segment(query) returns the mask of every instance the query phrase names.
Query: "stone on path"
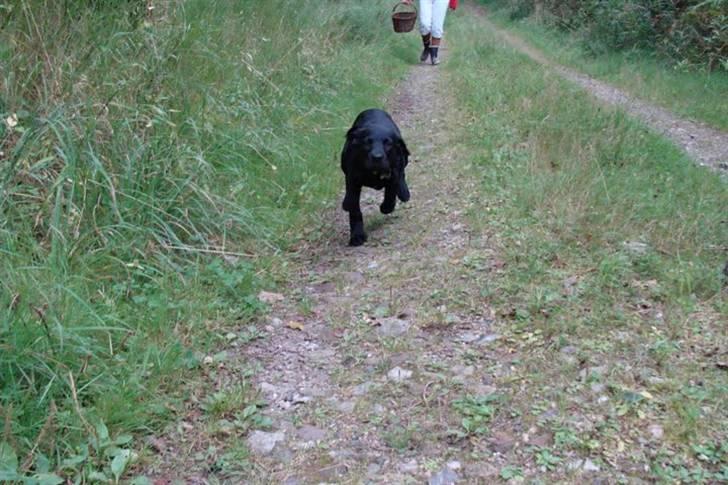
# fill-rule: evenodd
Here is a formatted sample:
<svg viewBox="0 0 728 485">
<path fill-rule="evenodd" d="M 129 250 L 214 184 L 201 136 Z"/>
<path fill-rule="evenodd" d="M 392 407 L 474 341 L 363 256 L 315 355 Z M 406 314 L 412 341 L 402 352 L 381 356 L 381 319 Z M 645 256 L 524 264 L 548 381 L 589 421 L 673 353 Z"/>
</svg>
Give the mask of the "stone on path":
<svg viewBox="0 0 728 485">
<path fill-rule="evenodd" d="M 326 430 L 309 425 L 305 425 L 297 430 L 297 436 L 301 439 L 307 442 L 317 442 L 323 440 L 326 436 Z"/>
<path fill-rule="evenodd" d="M 662 439 L 664 435 L 664 431 L 661 425 L 657 424 L 653 424 L 648 427 L 648 430 L 650 434 L 653 438 L 657 440 L 661 440 Z"/>
<path fill-rule="evenodd" d="M 413 372 L 410 370 L 403 369 L 399 367 L 395 367 L 389 371 L 387 375 L 390 380 L 396 382 L 402 382 L 412 377 Z"/>
<path fill-rule="evenodd" d="M 448 466 L 445 466 L 444 468 L 434 475 L 429 478 L 428 483 L 430 485 L 450 485 L 457 482 L 461 479 L 456 472 Z"/>
<path fill-rule="evenodd" d="M 394 337 L 402 335 L 410 328 L 410 324 L 408 321 L 394 317 L 380 319 L 377 331 L 380 335 L 387 337 Z"/>
<path fill-rule="evenodd" d="M 273 450 L 278 442 L 284 441 L 285 437 L 284 432 L 265 432 L 257 430 L 248 437 L 247 442 L 250 449 L 253 453 L 262 456 L 270 454 Z"/>
</svg>

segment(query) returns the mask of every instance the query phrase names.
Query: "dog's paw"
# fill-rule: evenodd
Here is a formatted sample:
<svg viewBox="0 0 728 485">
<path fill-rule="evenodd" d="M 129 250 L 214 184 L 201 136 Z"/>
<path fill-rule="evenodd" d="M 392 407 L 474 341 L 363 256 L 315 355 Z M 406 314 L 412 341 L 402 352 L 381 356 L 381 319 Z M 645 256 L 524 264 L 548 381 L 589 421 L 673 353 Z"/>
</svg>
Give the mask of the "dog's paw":
<svg viewBox="0 0 728 485">
<path fill-rule="evenodd" d="M 381 213 L 385 214 L 389 214 L 391 213 L 395 210 L 396 204 L 387 204 L 383 203 L 380 205 L 380 209 Z"/>
<path fill-rule="evenodd" d="M 351 234 L 349 242 L 349 245 L 354 247 L 363 245 L 367 240 L 367 235 L 364 233 L 357 233 L 355 234 Z"/>
<path fill-rule="evenodd" d="M 401 185 L 397 194 L 398 198 L 403 202 L 408 202 L 410 199 L 410 193 L 408 187 L 405 185 Z"/>
</svg>

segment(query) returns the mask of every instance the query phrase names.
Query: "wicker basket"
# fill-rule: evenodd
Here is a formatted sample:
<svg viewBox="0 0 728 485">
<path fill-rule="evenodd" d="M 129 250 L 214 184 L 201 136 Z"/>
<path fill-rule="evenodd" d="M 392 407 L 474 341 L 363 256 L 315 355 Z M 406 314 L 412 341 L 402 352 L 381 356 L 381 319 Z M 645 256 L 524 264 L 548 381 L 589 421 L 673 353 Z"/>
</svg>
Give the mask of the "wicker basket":
<svg viewBox="0 0 728 485">
<path fill-rule="evenodd" d="M 417 11 L 414 5 L 401 2 L 394 6 L 392 13 L 392 19 L 394 31 L 398 33 L 404 33 L 412 31 L 415 25 L 417 17 Z M 404 6 L 404 7 L 408 7 L 412 10 L 401 10 L 397 11 L 397 9 Z"/>
</svg>

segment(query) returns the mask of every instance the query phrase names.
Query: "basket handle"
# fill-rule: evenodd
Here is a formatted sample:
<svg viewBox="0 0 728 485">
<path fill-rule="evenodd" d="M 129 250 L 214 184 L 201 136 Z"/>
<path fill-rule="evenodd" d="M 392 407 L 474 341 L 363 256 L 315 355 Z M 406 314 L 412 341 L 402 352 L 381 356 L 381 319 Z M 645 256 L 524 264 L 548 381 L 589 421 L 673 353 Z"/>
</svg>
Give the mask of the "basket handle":
<svg viewBox="0 0 728 485">
<path fill-rule="evenodd" d="M 415 13 L 417 13 L 417 9 L 413 3 L 408 4 L 400 1 L 393 7 L 392 11 L 394 14 L 398 7 L 403 6 L 408 6 L 412 9 L 411 11 Z"/>
</svg>

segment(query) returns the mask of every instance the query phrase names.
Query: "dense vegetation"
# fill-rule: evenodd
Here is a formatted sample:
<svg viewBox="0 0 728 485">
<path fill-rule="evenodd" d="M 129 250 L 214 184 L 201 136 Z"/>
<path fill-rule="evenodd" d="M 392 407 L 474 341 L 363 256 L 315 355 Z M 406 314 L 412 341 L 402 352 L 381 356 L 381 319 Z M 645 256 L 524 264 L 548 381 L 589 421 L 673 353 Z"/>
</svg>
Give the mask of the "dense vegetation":
<svg viewBox="0 0 728 485">
<path fill-rule="evenodd" d="M 383 57 L 371 47 L 386 30 L 388 7 L 372 8 L 353 1 L 225 1 L 191 0 L 186 2 L 17 0 L 0 4 L 0 387 L 0 418 L 5 424 L 0 440 L 0 480 L 55 470 L 67 476 L 122 472 L 130 458 L 128 432 L 149 432 L 169 419 L 186 372 L 195 372 L 202 355 L 232 329 L 238 329 L 262 307 L 255 293 L 270 280 L 273 256 L 338 187 L 337 152 L 351 114 L 377 100 L 402 69 L 394 51 Z"/>
<path fill-rule="evenodd" d="M 597 54 L 609 51 L 636 49 L 655 53 L 676 63 L 705 67 L 712 70 L 720 69 L 728 70 L 728 0 L 567 0 L 494 0 L 488 2 L 508 9 L 513 19 L 535 16 L 545 23 L 573 33 L 582 39 L 584 47 Z"/>
</svg>

